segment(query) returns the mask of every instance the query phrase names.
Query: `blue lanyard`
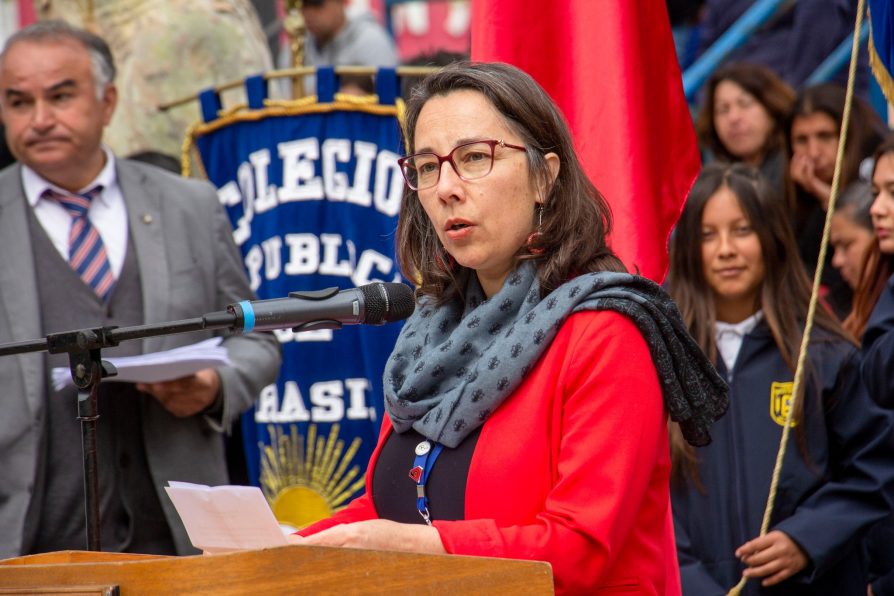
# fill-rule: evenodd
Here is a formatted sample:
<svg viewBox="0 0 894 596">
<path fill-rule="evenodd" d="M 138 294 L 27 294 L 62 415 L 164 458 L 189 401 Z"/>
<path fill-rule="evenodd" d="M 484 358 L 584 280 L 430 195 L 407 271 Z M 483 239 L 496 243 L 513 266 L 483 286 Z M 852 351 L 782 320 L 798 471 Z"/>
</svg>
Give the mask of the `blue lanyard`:
<svg viewBox="0 0 894 596">
<path fill-rule="evenodd" d="M 425 491 L 425 486 L 431 471 L 438 457 L 441 453 L 444 445 L 426 440 L 417 445 L 415 451 L 416 455 L 413 466 L 409 473 L 410 478 L 417 484 L 417 490 L 416 507 L 426 524 L 431 525 L 431 520 L 428 505 L 428 498 Z"/>
</svg>

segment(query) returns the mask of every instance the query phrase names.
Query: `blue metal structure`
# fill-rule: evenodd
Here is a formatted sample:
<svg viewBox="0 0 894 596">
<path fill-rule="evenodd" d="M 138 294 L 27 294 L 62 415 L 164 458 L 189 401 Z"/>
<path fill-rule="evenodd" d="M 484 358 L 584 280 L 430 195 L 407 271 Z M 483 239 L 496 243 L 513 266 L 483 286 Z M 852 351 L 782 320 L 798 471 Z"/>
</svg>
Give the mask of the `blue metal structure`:
<svg viewBox="0 0 894 596">
<path fill-rule="evenodd" d="M 853 40 L 853 33 L 846 37 L 814 71 L 806 80 L 804 85 L 809 86 L 825 82 L 829 80 L 837 74 L 845 65 L 849 63 L 851 57 Z M 869 26 L 868 22 L 864 20 L 861 29 L 859 39 L 859 45 L 862 46 L 867 43 L 869 36 Z"/>
<path fill-rule="evenodd" d="M 697 92 L 718 66 L 730 53 L 745 43 L 753 32 L 773 17 L 786 0 L 757 0 L 718 40 L 683 73 L 683 83 L 685 95 L 688 101 L 692 102 Z"/>
</svg>

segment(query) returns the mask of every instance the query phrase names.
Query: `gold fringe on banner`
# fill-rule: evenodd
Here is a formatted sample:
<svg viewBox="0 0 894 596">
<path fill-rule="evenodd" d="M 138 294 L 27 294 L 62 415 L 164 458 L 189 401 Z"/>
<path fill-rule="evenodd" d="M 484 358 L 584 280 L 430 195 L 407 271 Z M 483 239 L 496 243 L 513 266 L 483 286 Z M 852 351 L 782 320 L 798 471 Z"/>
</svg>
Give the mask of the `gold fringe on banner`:
<svg viewBox="0 0 894 596">
<path fill-rule="evenodd" d="M 878 83 L 885 97 L 890 104 L 894 104 L 894 79 L 881 58 L 877 51 L 873 40 L 872 25 L 870 20 L 869 56 L 869 61 L 872 72 Z"/>
<path fill-rule="evenodd" d="M 191 155 L 195 161 L 196 168 L 202 177 L 207 178 L 205 169 L 195 145 L 195 140 L 199 137 L 236 122 L 245 121 L 254 121 L 273 116 L 284 116 L 337 111 L 359 111 L 379 115 L 393 115 L 397 117 L 402 133 L 404 132 L 405 103 L 399 96 L 394 105 L 382 105 L 377 94 L 361 96 L 343 93 L 335 93 L 333 102 L 322 104 L 317 102 L 317 96 L 307 96 L 289 100 L 265 99 L 264 108 L 249 111 L 246 104 L 241 104 L 219 111 L 216 119 L 209 122 L 197 121 L 187 129 L 181 148 L 181 174 L 187 177 L 191 175 Z M 265 80 L 311 75 L 316 71 L 315 67 L 299 67 L 264 73 Z M 441 69 L 437 67 L 420 67 L 410 66 L 395 69 L 399 78 L 423 77 Z M 337 75 L 374 75 L 378 69 L 374 67 L 361 67 L 342 66 L 334 68 Z M 159 111 L 164 111 L 197 100 L 199 95 L 190 95 L 158 106 Z M 244 80 L 224 82 L 214 88 L 218 93 L 243 85 Z"/>
<path fill-rule="evenodd" d="M 398 97 L 395 105 L 381 105 L 377 95 L 359 96 L 336 92 L 333 103 L 317 103 L 317 96 L 308 96 L 293 100 L 268 99 L 264 101 L 264 108 L 249 111 L 245 103 L 220 111 L 217 118 L 209 122 L 198 121 L 188 128 L 181 149 L 181 166 L 182 176 L 191 176 L 191 158 L 195 161 L 198 172 L 202 177 L 207 178 L 206 170 L 196 146 L 196 140 L 200 137 L 237 122 L 256 121 L 270 117 L 328 113 L 336 111 L 357 111 L 377 115 L 396 116 L 403 130 L 404 101 Z"/>
</svg>

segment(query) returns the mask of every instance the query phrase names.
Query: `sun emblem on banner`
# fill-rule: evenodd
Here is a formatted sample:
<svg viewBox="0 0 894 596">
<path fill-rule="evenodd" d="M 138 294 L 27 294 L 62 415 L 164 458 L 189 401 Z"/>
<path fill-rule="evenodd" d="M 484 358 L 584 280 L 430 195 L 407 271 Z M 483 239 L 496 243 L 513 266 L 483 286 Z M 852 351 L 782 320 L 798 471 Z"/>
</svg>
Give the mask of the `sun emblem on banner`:
<svg viewBox="0 0 894 596">
<path fill-rule="evenodd" d="M 352 496 L 364 487 L 365 479 L 358 465 L 350 465 L 362 442 L 360 438 L 355 437 L 346 450 L 343 440 L 339 439 L 339 424 L 333 424 L 327 437 L 317 435 L 317 425 L 310 424 L 305 438 L 299 433 L 295 425 L 290 425 L 288 436 L 282 427 L 272 425 L 267 428 L 271 439 L 271 445 L 259 445 L 261 452 L 260 485 L 279 523 L 299 529 L 326 517 L 345 506 Z"/>
</svg>

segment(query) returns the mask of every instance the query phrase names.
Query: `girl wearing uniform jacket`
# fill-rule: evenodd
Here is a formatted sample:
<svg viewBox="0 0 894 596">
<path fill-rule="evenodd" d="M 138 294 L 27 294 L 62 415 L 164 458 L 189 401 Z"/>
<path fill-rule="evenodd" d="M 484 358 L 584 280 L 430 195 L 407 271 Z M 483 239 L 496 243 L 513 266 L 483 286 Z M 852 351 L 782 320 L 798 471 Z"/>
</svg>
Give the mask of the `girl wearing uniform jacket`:
<svg viewBox="0 0 894 596">
<path fill-rule="evenodd" d="M 872 192 L 875 197 L 870 210 L 876 241 L 872 244 L 856 290 L 854 309 L 845 324 L 856 336 L 861 338 L 864 355 L 863 369 L 865 382 L 873 399 L 883 407 L 894 408 L 894 377 L 890 373 L 890 365 L 894 363 L 894 281 L 894 134 L 880 145 L 875 155 L 875 165 L 872 178 Z"/>
<path fill-rule="evenodd" d="M 859 352 L 827 310 L 818 309 L 810 344 L 802 399 L 796 402 L 793 423 L 768 534 L 758 536 L 781 433 L 791 401 L 792 383 L 811 289 L 781 205 L 755 170 L 742 165 L 713 165 L 705 168 L 694 186 L 672 241 L 669 287 L 695 339 L 713 360 L 730 385 L 730 409 L 712 429 L 714 440 L 709 446 L 693 449 L 672 435 L 673 476 L 672 501 L 683 594 L 706 596 L 726 594 L 744 575 L 748 579 L 743 594 L 866 594 L 867 584 L 858 543 L 867 529 L 890 511 L 886 496 L 894 486 L 890 422 L 885 413 L 871 402 L 859 378 Z"/>
<path fill-rule="evenodd" d="M 883 408 L 894 409 L 894 378 L 890 373 L 894 362 L 894 262 L 894 136 L 887 138 L 876 151 L 872 185 L 873 202 L 870 209 L 874 234 L 855 293 L 854 308 L 844 325 L 861 339 L 863 352 L 862 377 L 871 397 Z M 867 541 L 871 584 L 873 596 L 887 596 L 894 595 L 894 515 L 872 529 Z"/>
</svg>

